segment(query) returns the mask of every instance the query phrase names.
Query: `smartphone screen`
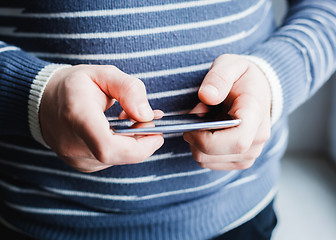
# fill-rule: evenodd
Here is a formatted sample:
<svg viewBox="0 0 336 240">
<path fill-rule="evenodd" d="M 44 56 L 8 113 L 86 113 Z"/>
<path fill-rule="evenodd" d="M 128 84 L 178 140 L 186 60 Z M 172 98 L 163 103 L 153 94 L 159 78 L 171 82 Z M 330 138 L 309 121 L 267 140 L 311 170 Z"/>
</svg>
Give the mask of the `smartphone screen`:
<svg viewBox="0 0 336 240">
<path fill-rule="evenodd" d="M 160 119 L 156 119 L 150 122 L 141 123 L 139 122 L 132 122 L 129 120 L 111 120 L 109 121 L 111 129 L 116 133 L 120 134 L 131 135 L 147 135 L 152 134 L 171 133 L 175 133 L 191 131 L 196 130 L 215 130 L 222 129 L 239 125 L 241 121 L 240 119 L 233 119 L 230 115 L 221 113 L 220 115 L 211 112 L 204 114 L 192 114 L 172 115 L 164 116 Z"/>
</svg>

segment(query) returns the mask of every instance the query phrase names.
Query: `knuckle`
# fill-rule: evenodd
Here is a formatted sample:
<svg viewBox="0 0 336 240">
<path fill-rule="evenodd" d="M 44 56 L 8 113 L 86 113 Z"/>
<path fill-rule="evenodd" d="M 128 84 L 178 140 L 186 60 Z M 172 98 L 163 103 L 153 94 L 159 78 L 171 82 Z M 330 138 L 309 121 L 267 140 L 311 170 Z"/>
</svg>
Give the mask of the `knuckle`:
<svg viewBox="0 0 336 240">
<path fill-rule="evenodd" d="M 245 156 L 245 160 L 250 161 L 254 161 L 258 158 L 259 154 L 258 152 L 250 152 L 252 153 L 247 153 Z"/>
<path fill-rule="evenodd" d="M 95 71 L 99 73 L 100 74 L 115 75 L 116 73 L 122 71 L 119 68 L 114 65 L 110 64 L 112 65 L 88 65 L 93 67 L 93 71 Z"/>
<path fill-rule="evenodd" d="M 129 96 L 129 95 L 133 95 L 139 93 L 139 91 L 141 92 L 145 92 L 145 86 L 143 82 L 141 80 L 135 79 L 132 77 L 128 75 L 128 77 L 127 75 L 123 81 L 122 89 L 123 88 L 125 94 Z"/>
<path fill-rule="evenodd" d="M 56 147 L 55 145 L 55 151 L 59 157 L 60 156 L 62 158 L 67 158 L 72 155 L 71 150 L 72 149 L 69 144 L 68 145 L 65 141 L 61 141 Z"/>
<path fill-rule="evenodd" d="M 216 82 L 217 84 L 220 83 L 225 85 L 226 87 L 228 84 L 226 80 L 222 74 L 215 69 L 212 69 L 209 73 L 208 75 L 210 76 L 212 75 L 214 79 L 218 79 L 220 81 L 218 82 L 219 81 Z"/>
<path fill-rule="evenodd" d="M 204 153 L 209 155 L 210 154 L 212 153 L 212 144 L 210 140 L 206 141 L 200 141 L 199 143 L 199 147 L 200 151 Z"/>
<path fill-rule="evenodd" d="M 213 136 L 210 132 L 206 131 L 200 131 L 199 133 L 200 135 L 196 138 L 196 142 L 195 142 L 198 149 L 203 153 L 210 155 L 214 153 L 214 148 L 215 144 Z"/>
<path fill-rule="evenodd" d="M 219 56 L 216 60 L 222 61 L 227 60 L 234 57 L 236 55 L 232 54 L 223 54 Z"/>
<path fill-rule="evenodd" d="M 61 106 L 58 110 L 58 115 L 67 122 L 70 123 L 77 119 L 79 115 L 81 112 L 81 105 L 82 103 L 76 99 L 73 95 L 67 95 L 62 102 Z"/>
<path fill-rule="evenodd" d="M 250 168 L 254 163 L 254 161 L 242 161 L 240 162 L 236 162 L 235 165 L 235 169 L 238 170 L 244 170 Z"/>
<path fill-rule="evenodd" d="M 269 127 L 265 127 L 259 131 L 257 137 L 256 135 L 256 139 L 253 142 L 257 144 L 262 144 L 268 141 L 271 137 L 271 128 Z"/>
<path fill-rule="evenodd" d="M 106 70 L 112 73 L 117 72 L 115 71 L 119 71 L 121 70 L 114 65 L 108 65 L 103 67 L 106 67 Z"/>
<path fill-rule="evenodd" d="M 255 144 L 263 144 L 269 140 L 271 136 L 271 132 L 272 131 L 268 130 L 266 131 L 262 134 L 257 137 L 259 138 L 257 138 L 252 142 Z"/>
<path fill-rule="evenodd" d="M 58 110 L 60 111 L 59 115 L 61 115 L 62 119 L 64 119 L 66 122 L 71 123 L 74 119 L 76 116 L 74 109 L 75 108 L 70 106 L 73 104 L 68 104 L 64 105 L 61 109 Z"/>
<path fill-rule="evenodd" d="M 242 154 L 246 153 L 249 149 L 250 148 L 250 144 L 248 140 L 246 138 L 242 138 L 238 140 L 235 145 L 234 153 L 237 154 Z"/>
<path fill-rule="evenodd" d="M 208 164 L 203 162 L 197 162 L 200 167 L 203 168 L 208 168 Z"/>
<path fill-rule="evenodd" d="M 111 156 L 112 156 L 109 149 L 104 148 L 100 148 L 96 150 L 94 154 L 97 160 L 102 163 L 105 164 L 111 164 Z"/>
<path fill-rule="evenodd" d="M 207 160 L 204 154 L 196 153 L 194 154 L 193 155 L 194 159 L 199 163 L 205 163 Z"/>
<path fill-rule="evenodd" d="M 227 53 L 225 54 L 223 54 L 219 56 L 216 60 L 217 61 L 221 61 L 230 63 L 235 62 L 247 61 L 239 55 L 235 54 L 231 54 Z"/>
</svg>

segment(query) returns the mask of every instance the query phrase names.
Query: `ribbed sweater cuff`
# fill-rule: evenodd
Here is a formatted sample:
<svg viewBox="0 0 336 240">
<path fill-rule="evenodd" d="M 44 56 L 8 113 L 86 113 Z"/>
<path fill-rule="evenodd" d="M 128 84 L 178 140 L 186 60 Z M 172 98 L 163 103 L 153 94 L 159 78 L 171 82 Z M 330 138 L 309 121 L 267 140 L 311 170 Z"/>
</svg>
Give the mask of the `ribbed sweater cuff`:
<svg viewBox="0 0 336 240">
<path fill-rule="evenodd" d="M 51 64 L 44 67 L 36 76 L 32 83 L 29 95 L 28 106 L 28 117 L 30 132 L 34 139 L 49 149 L 49 146 L 45 142 L 42 136 L 40 124 L 39 119 L 39 110 L 42 97 L 46 86 L 53 75 L 56 71 L 62 68 L 69 67 L 71 65 L 55 64 Z"/>
<path fill-rule="evenodd" d="M 283 96 L 282 89 L 279 78 L 271 66 L 267 62 L 260 58 L 253 56 L 249 56 L 245 55 L 244 57 L 249 61 L 255 64 L 263 72 L 267 79 L 271 90 L 271 97 L 272 95 L 271 104 L 271 122 L 273 126 L 275 124 L 274 123 L 278 121 L 282 114 L 283 104 Z"/>
<path fill-rule="evenodd" d="M 295 42 L 291 42 L 282 38 L 278 37 L 276 38 L 272 38 L 268 41 L 260 45 L 250 53 L 248 54 L 251 61 L 254 61 L 265 73 L 272 89 L 272 110 L 273 114 L 272 119 L 273 123 L 279 118 L 290 113 L 300 105 L 307 97 L 309 93 L 309 82 L 312 82 L 309 78 L 310 74 L 307 70 L 309 67 L 305 61 L 305 53 L 303 49 L 298 46 Z"/>
<path fill-rule="evenodd" d="M 2 42 L 3 47 L 1 48 L 0 55 L 0 110 L 1 114 L 0 119 L 0 133 L 6 135 L 10 135 L 31 136 L 28 124 L 28 98 L 33 80 L 41 69 L 50 64 L 49 62 L 43 61 L 33 56 L 26 53 L 20 49 L 14 46 L 5 45 Z"/>
</svg>

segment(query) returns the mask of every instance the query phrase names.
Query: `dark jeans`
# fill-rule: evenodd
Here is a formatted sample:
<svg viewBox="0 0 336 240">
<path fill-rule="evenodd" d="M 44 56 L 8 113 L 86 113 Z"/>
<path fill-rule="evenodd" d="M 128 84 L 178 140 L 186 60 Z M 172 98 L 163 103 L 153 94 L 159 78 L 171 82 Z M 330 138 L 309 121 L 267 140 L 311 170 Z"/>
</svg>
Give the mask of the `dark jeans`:
<svg viewBox="0 0 336 240">
<path fill-rule="evenodd" d="M 271 238 L 272 232 L 276 225 L 277 219 L 273 207 L 273 202 L 272 202 L 255 217 L 249 221 L 242 225 L 214 239 L 215 240 L 268 240 Z M 5 227 L 0 224 L 0 232 L 3 237 L 2 239 L 7 240 L 32 240 L 32 238 L 23 235 Z"/>
<path fill-rule="evenodd" d="M 274 229 L 277 223 L 277 219 L 274 211 L 273 204 L 273 200 L 270 204 L 255 217 L 249 221 L 238 227 L 220 236 L 215 238 L 214 240 L 270 240 Z"/>
</svg>

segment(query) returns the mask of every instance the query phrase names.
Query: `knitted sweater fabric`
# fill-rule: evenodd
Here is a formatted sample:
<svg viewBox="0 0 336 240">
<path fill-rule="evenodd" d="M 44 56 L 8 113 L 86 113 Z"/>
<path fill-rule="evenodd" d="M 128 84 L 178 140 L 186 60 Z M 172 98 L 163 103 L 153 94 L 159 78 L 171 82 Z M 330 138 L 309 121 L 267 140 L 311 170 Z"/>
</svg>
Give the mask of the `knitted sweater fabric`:
<svg viewBox="0 0 336 240">
<path fill-rule="evenodd" d="M 170 0 L 128 1 L 100 0 L 96 1 L 2 0 L 0 4 L 0 209 L 0 223 L 38 239 L 210 239 L 230 230 L 254 217 L 275 197 L 280 167 L 280 160 L 287 146 L 287 117 L 302 103 L 315 93 L 329 78 L 336 68 L 336 1 L 328 0 L 315 1 L 309 0 L 290 1 L 288 14 L 279 29 L 274 25 L 272 3 L 268 0 Z M 54 72 L 65 65 L 88 64 L 114 65 L 123 71 L 140 79 L 145 83 L 149 101 L 153 109 L 160 109 L 167 113 L 184 113 L 189 111 L 199 102 L 197 91 L 212 62 L 220 55 L 227 53 L 242 54 L 263 69 L 272 89 L 272 125 L 271 136 L 254 165 L 247 170 L 217 171 L 201 168 L 192 157 L 189 147 L 180 134 L 166 134 L 164 146 L 143 163 L 115 166 L 93 173 L 80 173 L 59 159 L 55 153 L 43 146 L 38 117 L 39 105 L 45 86 Z M 120 106 L 114 106 L 106 111 L 106 119 L 116 119 L 121 110 Z"/>
</svg>

